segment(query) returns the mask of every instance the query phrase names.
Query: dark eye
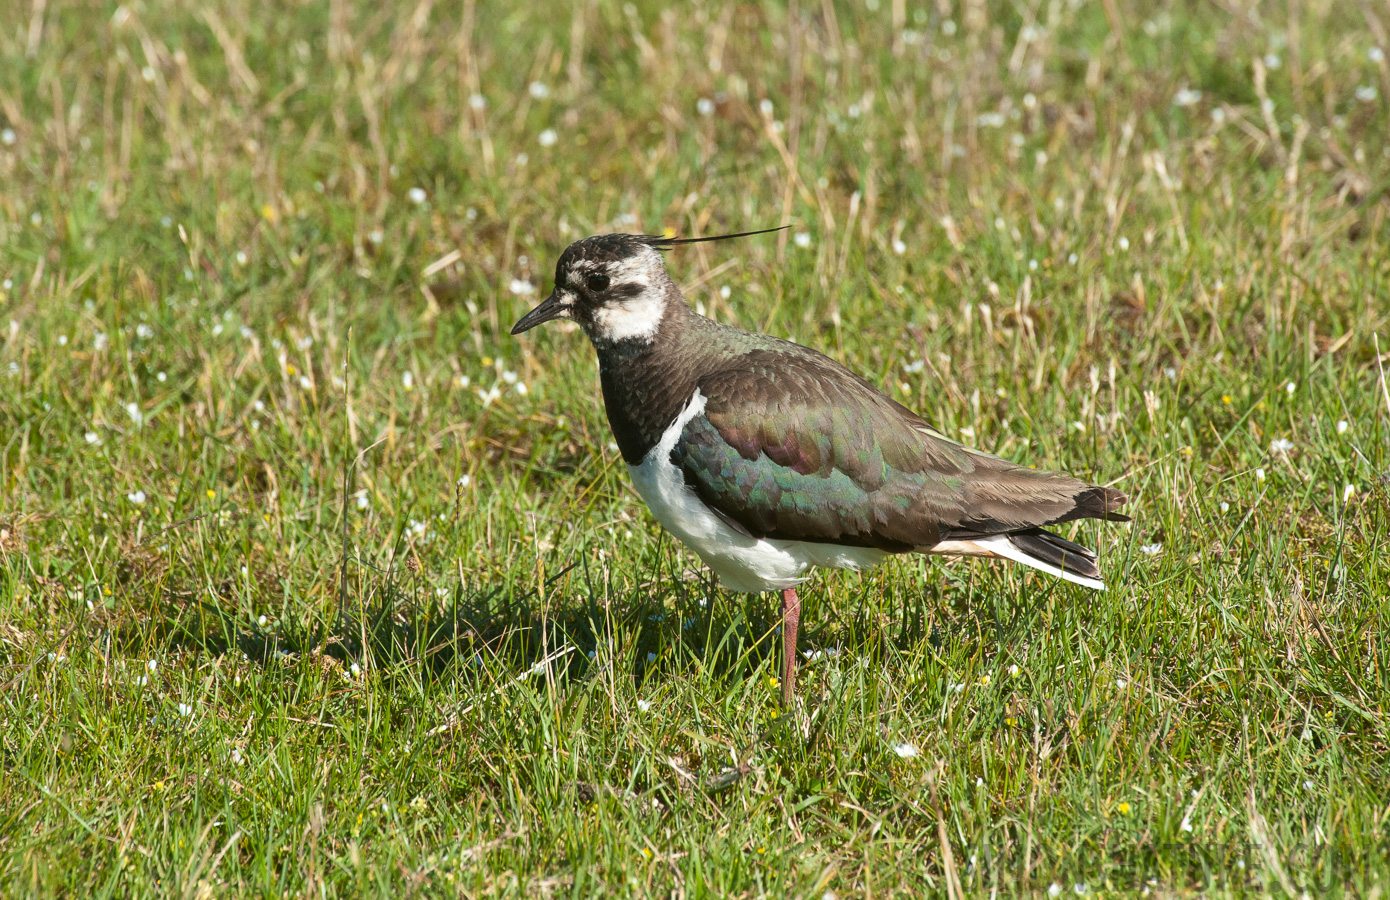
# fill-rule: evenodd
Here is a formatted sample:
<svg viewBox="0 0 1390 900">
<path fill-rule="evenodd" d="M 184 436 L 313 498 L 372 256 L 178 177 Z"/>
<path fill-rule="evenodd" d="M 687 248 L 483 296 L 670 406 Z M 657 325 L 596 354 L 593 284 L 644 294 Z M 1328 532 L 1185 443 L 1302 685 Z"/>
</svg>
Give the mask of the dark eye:
<svg viewBox="0 0 1390 900">
<path fill-rule="evenodd" d="M 609 287 L 610 281 L 609 276 L 599 273 L 588 275 L 586 283 L 589 290 L 595 292 L 601 292 L 605 290 Z"/>
</svg>

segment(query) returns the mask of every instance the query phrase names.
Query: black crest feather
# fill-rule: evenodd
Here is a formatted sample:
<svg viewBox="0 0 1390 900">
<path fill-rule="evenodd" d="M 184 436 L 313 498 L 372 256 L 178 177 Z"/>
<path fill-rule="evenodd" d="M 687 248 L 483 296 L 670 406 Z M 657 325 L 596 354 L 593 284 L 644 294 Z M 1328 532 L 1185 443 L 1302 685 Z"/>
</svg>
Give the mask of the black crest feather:
<svg viewBox="0 0 1390 900">
<path fill-rule="evenodd" d="M 728 240 L 757 235 L 773 233 L 787 229 L 791 225 L 785 225 L 774 228 L 738 233 L 692 238 L 669 238 L 658 235 L 646 235 L 640 236 L 639 240 L 658 250 L 667 250 L 679 245 Z"/>
</svg>

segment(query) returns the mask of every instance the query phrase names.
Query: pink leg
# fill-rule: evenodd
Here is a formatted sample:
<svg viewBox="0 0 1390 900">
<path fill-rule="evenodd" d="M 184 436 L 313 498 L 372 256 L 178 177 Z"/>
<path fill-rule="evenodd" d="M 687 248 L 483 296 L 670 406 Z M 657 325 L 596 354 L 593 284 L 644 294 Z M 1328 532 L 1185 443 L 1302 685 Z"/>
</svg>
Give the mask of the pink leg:
<svg viewBox="0 0 1390 900">
<path fill-rule="evenodd" d="M 790 706 L 793 697 L 796 662 L 797 637 L 800 614 L 800 602 L 794 588 L 788 588 L 782 591 L 783 601 L 783 661 L 781 679 L 781 699 L 783 707 Z"/>
</svg>

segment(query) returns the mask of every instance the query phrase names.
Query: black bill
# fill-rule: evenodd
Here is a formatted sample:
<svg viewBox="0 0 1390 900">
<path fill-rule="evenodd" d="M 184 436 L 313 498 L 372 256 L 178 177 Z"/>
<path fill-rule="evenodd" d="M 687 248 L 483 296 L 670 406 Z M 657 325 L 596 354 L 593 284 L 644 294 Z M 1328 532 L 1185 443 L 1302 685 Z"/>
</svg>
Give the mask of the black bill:
<svg viewBox="0 0 1390 900">
<path fill-rule="evenodd" d="M 556 293 L 552 292 L 548 297 L 519 320 L 510 331 L 511 335 L 518 335 L 548 321 L 564 316 L 567 308 L 557 299 Z"/>
</svg>

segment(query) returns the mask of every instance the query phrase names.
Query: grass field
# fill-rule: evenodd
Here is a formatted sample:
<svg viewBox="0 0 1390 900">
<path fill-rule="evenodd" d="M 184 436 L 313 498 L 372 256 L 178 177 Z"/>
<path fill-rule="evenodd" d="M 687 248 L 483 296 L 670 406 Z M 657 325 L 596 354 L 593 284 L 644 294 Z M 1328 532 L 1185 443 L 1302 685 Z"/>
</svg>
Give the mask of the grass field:
<svg viewBox="0 0 1390 900">
<path fill-rule="evenodd" d="M 1381 894 L 1390 880 L 1390 401 L 1381 367 L 1390 364 L 1390 6 L 1380 0 L 1098 2 L 946 0 L 714 4 L 536 3 L 18 0 L 0 5 L 0 890 L 7 896 L 891 896 L 1003 894 Z M 957 437 L 1006 457 L 1069 470 L 1128 492 L 1133 525 L 1076 529 L 1100 551 L 1111 589 L 1101 595 L 1002 565 L 900 558 L 870 573 L 818 575 L 805 588 L 800 707 L 776 707 L 775 598 L 727 594 L 657 526 L 631 488 L 605 422 L 592 350 L 572 327 L 508 337 L 509 325 L 546 293 L 557 254 L 580 235 L 614 230 L 705 234 L 785 224 L 783 234 L 670 252 L 671 272 L 707 315 L 806 342 L 840 359 Z"/>
</svg>

